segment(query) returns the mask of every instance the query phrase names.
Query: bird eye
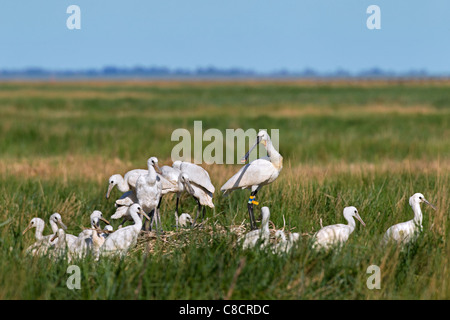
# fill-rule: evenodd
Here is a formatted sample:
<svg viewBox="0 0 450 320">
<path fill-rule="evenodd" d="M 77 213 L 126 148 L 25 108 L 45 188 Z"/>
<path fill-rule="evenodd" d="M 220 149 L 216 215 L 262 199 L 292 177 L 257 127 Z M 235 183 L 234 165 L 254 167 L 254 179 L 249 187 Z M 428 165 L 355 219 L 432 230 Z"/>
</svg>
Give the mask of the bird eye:
<svg viewBox="0 0 450 320">
<path fill-rule="evenodd" d="M 422 200 L 422 197 L 420 197 L 418 198 Z"/>
<path fill-rule="evenodd" d="M 357 210 L 355 210 L 354 213 L 357 213 Z"/>
</svg>

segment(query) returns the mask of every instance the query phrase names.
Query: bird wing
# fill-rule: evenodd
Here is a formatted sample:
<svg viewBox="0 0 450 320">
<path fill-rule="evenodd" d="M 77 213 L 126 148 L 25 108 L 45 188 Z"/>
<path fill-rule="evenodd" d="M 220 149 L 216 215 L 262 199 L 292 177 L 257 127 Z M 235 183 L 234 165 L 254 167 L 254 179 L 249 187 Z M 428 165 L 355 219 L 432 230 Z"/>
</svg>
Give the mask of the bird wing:
<svg viewBox="0 0 450 320">
<path fill-rule="evenodd" d="M 136 186 L 136 182 L 140 175 L 144 175 L 148 174 L 148 170 L 142 169 L 136 169 L 128 171 L 124 176 L 124 179 L 131 187 L 135 188 Z"/>
<path fill-rule="evenodd" d="M 215 188 L 211 182 L 210 176 L 206 170 L 199 166 L 188 162 L 183 162 L 181 165 L 181 171 L 187 173 L 189 177 L 190 181 L 191 181 L 201 186 L 210 192 L 213 193 L 215 192 Z"/>
<path fill-rule="evenodd" d="M 165 178 L 161 175 L 157 173 L 157 177 L 159 178 L 161 183 L 163 195 L 169 192 L 176 192 L 178 191 L 178 187 L 177 183 L 169 180 Z"/>
<path fill-rule="evenodd" d="M 275 169 L 271 162 L 265 159 L 257 159 L 248 164 L 244 166 L 222 186 L 220 190 L 225 192 L 229 190 L 244 188 L 248 188 L 256 185 L 260 185 L 268 182 L 274 173 Z"/>
<path fill-rule="evenodd" d="M 168 166 L 164 166 L 160 168 L 161 170 L 162 176 L 168 180 L 177 183 L 179 175 L 180 175 L 181 171 L 172 167 Z"/>
</svg>

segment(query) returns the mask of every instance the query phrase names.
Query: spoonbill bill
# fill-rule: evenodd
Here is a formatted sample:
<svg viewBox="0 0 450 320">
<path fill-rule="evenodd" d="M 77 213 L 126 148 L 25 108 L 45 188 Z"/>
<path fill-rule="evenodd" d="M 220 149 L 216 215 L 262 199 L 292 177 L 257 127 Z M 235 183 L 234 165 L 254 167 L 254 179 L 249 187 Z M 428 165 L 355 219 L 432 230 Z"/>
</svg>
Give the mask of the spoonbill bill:
<svg viewBox="0 0 450 320">
<path fill-rule="evenodd" d="M 261 129 L 258 134 L 255 143 L 241 160 L 242 164 L 247 161 L 252 150 L 260 143 L 264 145 L 268 156 L 255 160 L 244 166 L 221 187 L 221 190 L 225 195 L 236 189 L 250 189 L 251 191 L 250 197 L 247 204 L 251 228 L 252 230 L 256 229 L 256 223 L 253 211 L 253 206 L 259 204 L 256 200 L 256 195 L 262 186 L 269 184 L 276 180 L 282 170 L 283 162 L 283 158 L 277 151 L 273 145 L 271 140 L 267 132 Z"/>
<path fill-rule="evenodd" d="M 334 245 L 338 245 L 343 243 L 347 241 L 350 235 L 354 231 L 356 224 L 354 218 L 360 221 L 363 226 L 365 226 L 365 224 L 361 218 L 357 209 L 353 206 L 345 207 L 343 211 L 344 218 L 347 220 L 348 224 L 338 224 L 326 226 L 319 230 L 313 237 L 314 242 L 312 247 L 315 249 L 320 249 L 322 248 L 327 249 Z"/>
<path fill-rule="evenodd" d="M 129 214 L 132 218 L 135 223 L 134 224 L 120 229 L 109 235 L 105 240 L 103 244 L 100 248 L 100 255 L 104 255 L 119 254 L 122 256 L 124 256 L 130 248 L 136 244 L 139 233 L 142 227 L 142 221 L 139 215 L 142 215 L 149 220 L 151 219 L 148 216 L 144 211 L 139 204 L 134 204 L 129 207 Z"/>
<path fill-rule="evenodd" d="M 260 241 L 261 243 L 260 248 L 265 248 L 269 243 L 270 236 L 269 223 L 270 215 L 270 211 L 268 207 L 262 207 L 261 209 L 262 217 L 262 221 L 260 229 L 253 230 L 247 233 L 237 241 L 242 243 L 243 249 L 247 249 L 255 247 Z"/>
<path fill-rule="evenodd" d="M 415 240 L 420 232 L 422 232 L 422 221 L 423 217 L 422 212 L 420 207 L 420 203 L 424 202 L 436 211 L 436 207 L 427 200 L 425 198 L 423 194 L 419 193 L 416 193 L 409 198 L 409 203 L 414 213 L 414 217 L 412 220 L 394 225 L 389 228 L 384 235 L 383 240 L 384 244 L 390 241 L 393 241 L 401 244 L 405 244 Z"/>
</svg>

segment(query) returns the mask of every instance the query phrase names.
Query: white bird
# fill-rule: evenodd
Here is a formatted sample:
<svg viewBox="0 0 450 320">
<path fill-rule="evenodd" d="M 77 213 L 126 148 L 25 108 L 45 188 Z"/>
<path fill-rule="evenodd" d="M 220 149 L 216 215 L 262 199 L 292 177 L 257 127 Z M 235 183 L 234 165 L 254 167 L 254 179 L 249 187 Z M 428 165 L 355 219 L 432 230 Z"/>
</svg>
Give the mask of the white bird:
<svg viewBox="0 0 450 320">
<path fill-rule="evenodd" d="M 159 207 L 162 194 L 162 184 L 160 179 L 158 179 L 156 172 L 154 168 L 154 157 L 150 157 L 147 162 L 148 170 L 146 174 L 139 176 L 136 182 L 136 195 L 139 204 L 143 211 L 149 214 L 153 211 L 152 224 L 154 219 L 156 223 L 156 230 L 160 231 L 161 225 L 160 227 Z"/>
<path fill-rule="evenodd" d="M 136 186 L 136 182 L 139 176 L 147 174 L 147 170 L 141 169 L 135 169 L 127 172 L 123 177 L 119 174 L 115 174 L 110 177 L 108 181 L 109 181 L 106 197 L 108 199 L 113 188 L 117 185 L 118 189 L 123 193 L 130 191 L 134 191 Z"/>
<path fill-rule="evenodd" d="M 300 234 L 298 233 L 290 233 L 289 235 L 289 239 L 287 239 L 285 233 L 281 230 L 277 230 L 275 234 L 275 236 L 278 240 L 278 242 L 274 247 L 272 251 L 276 254 L 284 253 L 288 253 L 292 248 L 295 242 L 299 240 L 300 238 Z"/>
<path fill-rule="evenodd" d="M 139 204 L 134 204 L 128 208 L 129 214 L 134 220 L 135 224 L 120 229 L 109 235 L 106 239 L 103 244 L 100 248 L 100 255 L 104 255 L 119 254 L 122 256 L 124 256 L 130 248 L 136 244 L 139 233 L 142 227 L 142 221 L 139 215 L 140 214 L 144 216 L 150 220 L 148 216 L 144 211 Z"/>
<path fill-rule="evenodd" d="M 40 218 L 36 217 L 32 219 L 31 219 L 30 223 L 22 233 L 22 235 L 26 235 L 24 234 L 29 230 L 33 228 L 36 228 L 35 235 L 36 242 L 27 248 L 26 251 L 29 255 L 30 254 L 34 256 L 37 255 L 41 255 L 46 253 L 50 245 L 49 244 L 45 237 L 44 238 L 43 233 L 45 226 L 45 221 Z"/>
<path fill-rule="evenodd" d="M 62 221 L 61 215 L 58 213 L 53 213 L 50 217 L 49 221 L 53 234 L 49 236 L 46 236 L 45 239 L 48 240 L 50 245 L 56 245 L 56 244 L 59 240 L 60 236 L 56 241 L 51 240 L 53 235 L 55 235 L 60 227 L 65 230 L 67 230 L 66 226 Z M 73 235 L 65 233 L 65 238 L 69 246 L 70 246 L 76 241 L 77 237 Z"/>
<path fill-rule="evenodd" d="M 189 222 L 189 224 L 193 224 L 193 220 L 189 213 L 182 213 L 179 217 L 176 211 L 175 213 L 176 225 L 177 230 L 179 226 L 183 228 L 187 227 Z"/>
<path fill-rule="evenodd" d="M 75 242 L 69 247 L 73 255 L 79 257 L 77 258 L 82 258 L 89 254 L 92 248 L 92 241 L 93 229 L 100 229 L 100 220 L 107 224 L 111 224 L 107 220 L 103 218 L 102 212 L 95 210 L 90 216 L 90 220 L 91 228 L 83 230 L 78 236 Z"/>
<path fill-rule="evenodd" d="M 427 200 L 425 198 L 423 194 L 419 193 L 415 193 L 414 195 L 409 198 L 409 203 L 413 210 L 414 214 L 414 218 L 411 220 L 391 226 L 386 232 L 383 238 L 383 242 L 386 243 L 390 241 L 394 241 L 401 244 L 405 244 L 415 240 L 420 232 L 422 232 L 422 218 L 423 220 L 422 212 L 420 207 L 420 203 L 424 202 L 436 210 L 436 207 Z"/>
<path fill-rule="evenodd" d="M 366 225 L 361 218 L 356 208 L 352 206 L 348 207 L 345 207 L 343 211 L 344 218 L 347 220 L 348 224 L 339 224 L 331 225 L 324 227 L 314 234 L 313 239 L 313 248 L 318 249 L 322 248 L 327 249 L 334 245 L 339 245 L 347 241 L 350 235 L 354 231 L 356 224 L 354 218 L 359 220 L 364 227 Z"/>
<path fill-rule="evenodd" d="M 132 221 L 131 217 L 128 214 L 128 209 L 132 204 L 137 203 L 138 203 L 138 199 L 133 191 L 128 191 L 123 194 L 115 203 L 116 210 L 114 214 L 111 216 L 111 219 L 122 219 L 122 221 L 118 227 L 119 228 L 121 228 L 126 221 Z"/>
<path fill-rule="evenodd" d="M 71 259 L 70 250 L 70 246 L 67 240 L 67 235 L 64 230 L 65 229 L 59 228 L 54 234 L 50 240 L 50 241 L 55 243 L 54 248 L 54 250 L 50 251 L 49 252 L 50 257 L 57 259 L 59 258 L 67 255 L 68 260 L 70 263 Z"/>
<path fill-rule="evenodd" d="M 181 173 L 178 178 L 178 187 L 179 193 L 187 192 L 196 199 L 198 206 L 197 213 L 193 223 L 194 227 L 199 216 L 202 208 L 203 210 L 202 216 L 204 217 L 205 213 L 205 205 L 211 208 L 215 207 L 212 200 L 215 189 L 212 183 L 209 175 L 207 171 L 201 167 L 192 163 L 180 161 L 175 161 L 172 167 L 182 172 Z"/>
<path fill-rule="evenodd" d="M 251 229 L 256 229 L 256 223 L 253 211 L 253 204 L 259 205 L 256 201 L 256 195 L 262 186 L 269 184 L 276 180 L 282 170 L 283 164 L 283 158 L 277 151 L 273 145 L 267 131 L 261 130 L 258 134 L 255 143 L 241 160 L 244 164 L 248 159 L 250 154 L 255 147 L 261 142 L 266 149 L 268 156 L 255 160 L 244 166 L 221 187 L 221 191 L 223 191 L 224 195 L 236 189 L 251 189 L 251 194 L 247 204 L 250 220 Z"/>
<path fill-rule="evenodd" d="M 261 209 L 262 217 L 262 221 L 260 229 L 253 230 L 249 232 L 242 237 L 238 239 L 238 242 L 242 242 L 243 249 L 247 249 L 255 247 L 259 242 L 261 243 L 260 248 L 264 248 L 269 245 L 270 236 L 269 223 L 270 215 L 270 211 L 268 207 L 262 207 Z"/>
</svg>

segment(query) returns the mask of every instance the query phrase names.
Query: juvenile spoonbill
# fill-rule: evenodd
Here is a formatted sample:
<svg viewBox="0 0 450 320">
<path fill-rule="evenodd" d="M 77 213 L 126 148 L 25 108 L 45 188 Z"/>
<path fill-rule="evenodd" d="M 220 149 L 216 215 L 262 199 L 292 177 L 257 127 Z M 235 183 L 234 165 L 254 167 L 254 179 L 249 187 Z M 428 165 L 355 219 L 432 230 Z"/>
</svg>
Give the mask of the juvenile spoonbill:
<svg viewBox="0 0 450 320">
<path fill-rule="evenodd" d="M 128 207 L 135 203 L 138 203 L 138 199 L 133 191 L 128 191 L 123 194 L 115 203 L 116 210 L 114 214 L 111 216 L 111 219 L 123 219 L 118 227 L 119 228 L 121 228 L 126 221 L 132 221 L 131 217 L 127 214 L 128 210 Z"/>
<path fill-rule="evenodd" d="M 212 193 L 199 184 L 192 181 L 189 174 L 183 171 L 179 176 L 178 181 L 178 189 L 180 194 L 186 192 L 192 196 L 196 200 L 198 205 L 196 217 L 194 220 L 192 225 L 195 226 L 197 220 L 200 214 L 201 209 L 203 212 L 203 216 L 204 218 L 205 206 L 211 207 L 209 208 L 214 208 L 214 205 L 212 201 Z"/>
<path fill-rule="evenodd" d="M 284 253 L 288 253 L 292 248 L 295 242 L 297 242 L 300 238 L 300 234 L 298 233 L 290 233 L 289 235 L 289 239 L 287 239 L 285 233 L 281 230 L 277 230 L 275 234 L 275 236 L 278 240 L 279 242 L 275 245 L 273 249 L 273 253 L 277 254 Z"/>
<path fill-rule="evenodd" d="M 391 226 L 386 232 L 383 238 L 383 242 L 386 243 L 390 241 L 394 241 L 398 243 L 405 244 L 415 240 L 420 232 L 422 232 L 422 221 L 423 217 L 422 212 L 420 207 L 420 203 L 424 202 L 436 211 L 436 207 L 427 200 L 425 198 L 423 194 L 419 193 L 416 193 L 409 198 L 409 203 L 413 210 L 414 214 L 414 218 L 411 220 Z"/>
<path fill-rule="evenodd" d="M 283 164 L 283 158 L 277 151 L 273 145 L 271 140 L 267 132 L 262 129 L 258 134 L 255 143 L 241 160 L 244 164 L 248 159 L 250 154 L 255 147 L 260 143 L 264 145 L 268 156 L 255 160 L 244 166 L 221 187 L 221 191 L 223 191 L 224 195 L 236 189 L 250 189 L 251 191 L 250 197 L 247 203 L 250 220 L 251 229 L 256 229 L 256 223 L 253 211 L 253 204 L 259 205 L 256 201 L 256 195 L 262 186 L 269 184 L 276 180 L 282 170 Z"/>
<path fill-rule="evenodd" d="M 54 250 L 50 251 L 50 256 L 56 259 L 64 256 L 67 255 L 69 263 L 71 260 L 69 249 L 70 247 L 67 241 L 67 235 L 64 230 L 63 228 L 59 228 L 55 233 L 50 240 L 50 241 L 55 243 Z"/>
<path fill-rule="evenodd" d="M 61 229 L 67 230 L 66 226 L 63 222 L 60 214 L 58 213 L 53 213 L 50 217 L 49 221 L 54 236 L 60 227 Z M 76 241 L 77 237 L 73 235 L 65 233 L 65 238 L 67 242 L 68 245 L 70 246 Z M 50 245 L 55 245 L 59 241 L 60 237 L 54 241 L 50 240 L 52 236 L 47 236 L 46 239 L 48 239 Z"/>
<path fill-rule="evenodd" d="M 347 241 L 350 234 L 354 231 L 356 224 L 354 218 L 359 220 L 364 227 L 366 225 L 361 218 L 356 208 L 352 206 L 349 207 L 345 207 L 343 211 L 344 218 L 347 220 L 348 224 L 338 224 L 326 226 L 319 230 L 313 237 L 313 248 L 318 249 L 322 248 L 327 249 L 334 245 L 338 245 L 343 243 Z"/>
<path fill-rule="evenodd" d="M 115 174 L 110 177 L 108 181 L 108 188 L 106 196 L 107 200 L 108 199 L 113 188 L 117 185 L 118 188 L 122 193 L 135 190 L 137 180 L 139 176 L 147 174 L 147 170 L 141 169 L 135 169 L 127 172 L 123 177 L 119 174 Z"/>
<path fill-rule="evenodd" d="M 36 228 L 35 235 L 36 242 L 27 248 L 26 251 L 28 254 L 35 255 L 39 255 L 44 254 L 48 251 L 49 243 L 43 235 L 43 233 L 45 226 L 45 221 L 40 218 L 36 217 L 30 220 L 30 222 L 26 228 L 22 233 L 22 235 L 26 235 L 24 234 L 29 230 L 33 228 Z"/>
<path fill-rule="evenodd" d="M 95 209 L 91 215 L 90 214 L 90 219 L 91 229 L 86 229 L 81 232 L 74 243 L 70 247 L 73 254 L 81 258 L 88 254 L 92 248 L 92 237 L 93 229 L 100 229 L 100 220 L 107 224 L 111 224 L 107 220 L 103 218 L 102 212 Z"/>
<path fill-rule="evenodd" d="M 154 218 L 156 224 L 156 229 L 159 233 L 161 227 L 160 224 L 159 212 L 158 207 L 159 207 L 162 194 L 162 184 L 160 180 L 157 176 L 156 172 L 153 165 L 154 161 L 154 157 L 150 157 L 147 162 L 148 170 L 146 174 L 139 176 L 136 182 L 136 195 L 139 204 L 143 211 L 149 214 L 153 211 L 153 216 L 151 221 L 152 223 Z"/>
<path fill-rule="evenodd" d="M 247 233 L 242 237 L 238 239 L 238 242 L 242 242 L 243 249 L 247 249 L 255 247 L 258 242 L 262 242 L 260 248 L 265 248 L 269 243 L 270 236 L 269 223 L 270 215 L 270 211 L 268 207 L 261 207 L 262 221 L 260 229 L 253 230 Z"/>
<path fill-rule="evenodd" d="M 143 215 L 145 217 L 149 220 L 151 219 L 148 216 L 144 211 L 139 204 L 134 204 L 129 207 L 129 214 L 132 218 L 135 223 L 129 226 L 121 228 L 108 236 L 100 248 L 100 255 L 104 255 L 119 254 L 123 256 L 126 254 L 130 247 L 134 246 L 136 244 L 139 233 L 142 227 L 142 221 L 139 215 Z"/>
<path fill-rule="evenodd" d="M 189 222 L 189 224 L 193 224 L 193 220 L 189 213 L 183 213 L 179 216 L 178 217 L 177 212 L 175 212 L 176 226 L 177 230 L 179 226 L 183 228 L 187 227 Z"/>
</svg>

